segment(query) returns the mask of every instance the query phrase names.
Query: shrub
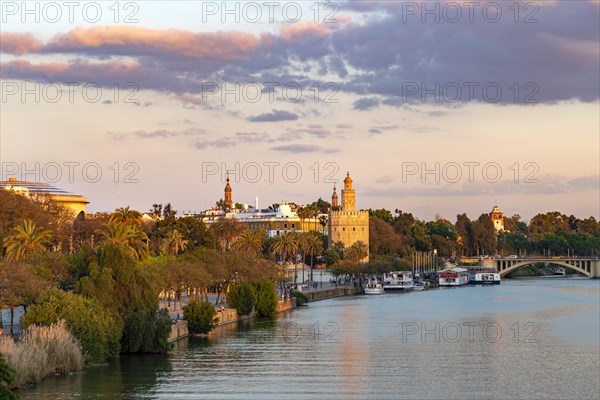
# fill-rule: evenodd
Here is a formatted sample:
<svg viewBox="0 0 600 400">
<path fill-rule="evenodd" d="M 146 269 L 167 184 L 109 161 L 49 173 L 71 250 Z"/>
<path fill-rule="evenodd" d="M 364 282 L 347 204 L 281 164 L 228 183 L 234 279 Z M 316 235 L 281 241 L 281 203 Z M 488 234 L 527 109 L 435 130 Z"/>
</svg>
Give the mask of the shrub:
<svg viewBox="0 0 600 400">
<path fill-rule="evenodd" d="M 183 315 L 185 320 L 187 320 L 189 332 L 195 334 L 207 334 L 218 325 L 218 320 L 214 306 L 210 303 L 205 301 L 200 302 L 193 302 L 183 307 Z"/>
<path fill-rule="evenodd" d="M 171 349 L 171 345 L 168 340 L 171 330 L 171 321 L 167 311 L 163 309 L 158 312 L 148 309 L 148 310 L 132 312 L 127 315 L 121 343 L 123 352 L 138 353 L 136 352 L 158 353 L 165 352 Z"/>
<path fill-rule="evenodd" d="M 308 303 L 309 300 L 307 296 L 301 292 L 295 291 L 294 290 L 293 294 L 296 299 L 296 304 L 299 306 L 301 306 L 307 303 Z"/>
<path fill-rule="evenodd" d="M 52 374 L 62 374 L 83 369 L 83 356 L 79 343 L 67 328 L 65 322 L 63 320 L 49 326 L 40 326 L 32 325 L 24 332 L 19 341 L 15 342 L 12 338 L 6 336 L 0 337 L 0 353 L 4 355 L 8 364 L 16 371 L 13 387 L 19 387 L 29 383 L 35 383 Z"/>
<path fill-rule="evenodd" d="M 230 306 L 237 309 L 238 315 L 250 315 L 252 312 L 256 302 L 256 293 L 254 285 L 253 285 L 248 282 L 243 282 L 232 285 L 228 294 L 228 302 Z"/>
<path fill-rule="evenodd" d="M 88 299 L 70 292 L 54 289 L 42 295 L 34 305 L 30 306 L 21 321 L 23 326 L 27 327 L 33 324 L 49 326 L 63 319 L 69 329 L 81 344 L 86 362 L 102 362 L 109 358 L 114 357 L 118 354 L 120 346 L 120 340 L 122 329 L 112 316 L 96 300 Z"/>
<path fill-rule="evenodd" d="M 278 298 L 274 282 L 267 280 L 261 280 L 256 283 L 256 301 L 255 305 L 258 317 L 273 317 L 277 314 L 278 304 Z"/>
<path fill-rule="evenodd" d="M 13 400 L 18 400 L 20 397 L 7 388 L 14 382 L 15 378 L 15 371 L 12 367 L 8 365 L 4 359 L 1 353 L 0 356 L 0 399 Z"/>
</svg>

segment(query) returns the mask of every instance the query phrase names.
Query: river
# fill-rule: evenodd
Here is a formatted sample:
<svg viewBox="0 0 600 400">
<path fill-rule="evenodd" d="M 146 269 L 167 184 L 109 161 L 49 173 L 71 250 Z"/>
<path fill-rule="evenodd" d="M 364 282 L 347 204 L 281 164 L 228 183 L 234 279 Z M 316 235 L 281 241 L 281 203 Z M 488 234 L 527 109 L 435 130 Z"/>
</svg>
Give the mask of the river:
<svg viewBox="0 0 600 400">
<path fill-rule="evenodd" d="M 535 278 L 506 280 L 496 286 L 452 288 L 409 293 L 346 297 L 315 302 L 282 315 L 275 321 L 252 321 L 220 328 L 210 338 L 192 338 L 180 341 L 169 355 L 126 355 L 102 365 L 88 367 L 84 372 L 48 379 L 36 386 L 18 391 L 23 399 L 325 399 L 597 399 L 600 391 L 600 280 Z"/>
</svg>

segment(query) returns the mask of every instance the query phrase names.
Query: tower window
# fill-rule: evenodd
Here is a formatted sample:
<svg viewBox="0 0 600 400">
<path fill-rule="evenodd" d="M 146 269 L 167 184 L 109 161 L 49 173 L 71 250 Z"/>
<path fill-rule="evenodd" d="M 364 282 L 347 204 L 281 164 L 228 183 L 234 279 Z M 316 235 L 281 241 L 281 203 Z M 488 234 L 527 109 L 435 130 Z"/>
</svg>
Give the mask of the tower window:
<svg viewBox="0 0 600 400">
<path fill-rule="evenodd" d="M 345 231 L 345 227 L 344 226 L 343 231 Z"/>
<path fill-rule="evenodd" d="M 287 229 L 288 228 L 288 224 L 286 222 L 284 225 L 284 229 Z"/>
<path fill-rule="evenodd" d="M 354 226 L 353 229 L 354 232 L 356 230 Z"/>
<path fill-rule="evenodd" d="M 294 229 L 295 229 L 295 225 L 296 224 L 292 223 L 291 228 Z"/>
</svg>

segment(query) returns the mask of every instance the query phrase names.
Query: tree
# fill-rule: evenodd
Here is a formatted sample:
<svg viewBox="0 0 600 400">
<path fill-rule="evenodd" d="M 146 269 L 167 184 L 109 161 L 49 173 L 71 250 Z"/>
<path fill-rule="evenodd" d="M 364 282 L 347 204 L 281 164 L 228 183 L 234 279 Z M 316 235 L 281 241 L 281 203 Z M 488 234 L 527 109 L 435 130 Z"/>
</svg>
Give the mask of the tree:
<svg viewBox="0 0 600 400">
<path fill-rule="evenodd" d="M 256 283 L 256 300 L 255 304 L 257 316 L 272 318 L 277 314 L 278 308 L 278 298 L 275 284 L 269 280 L 261 280 Z"/>
<path fill-rule="evenodd" d="M 365 258 L 368 254 L 368 248 L 366 244 L 362 241 L 357 241 L 351 245 L 348 249 L 346 253 L 345 259 L 355 262 L 359 262 L 361 259 Z"/>
<path fill-rule="evenodd" d="M 0 353 L 0 399 L 7 400 L 19 400 L 21 396 L 19 396 L 7 388 L 15 381 L 15 369 L 8 365 L 5 360 L 3 355 Z"/>
<path fill-rule="evenodd" d="M 285 233 L 274 238 L 272 244 L 272 248 L 273 252 L 277 254 L 281 254 L 281 259 L 284 264 L 286 260 L 286 256 L 290 255 L 294 255 L 294 285 L 297 281 L 297 274 L 296 255 L 298 251 L 298 244 L 296 240 L 296 235 L 290 232 L 285 232 Z"/>
<path fill-rule="evenodd" d="M 227 218 L 222 218 L 210 226 L 216 238 L 220 248 L 222 252 L 228 251 L 232 249 L 233 244 L 240 233 L 244 231 L 244 226 L 239 222 L 233 219 Z"/>
<path fill-rule="evenodd" d="M 189 241 L 185 239 L 179 230 L 175 229 L 171 230 L 164 239 L 161 247 L 161 251 L 165 254 L 169 254 L 175 256 L 181 251 L 185 251 Z"/>
<path fill-rule="evenodd" d="M 370 217 L 376 217 L 383 221 L 387 223 L 393 223 L 394 219 L 392 215 L 391 211 L 390 211 L 386 209 L 378 209 L 374 210 L 369 208 L 368 212 Z"/>
<path fill-rule="evenodd" d="M 377 255 L 392 254 L 396 254 L 400 251 L 401 240 L 399 235 L 394 230 L 391 224 L 387 223 L 383 220 L 375 216 L 371 216 L 369 219 L 369 240 L 370 254 Z"/>
<path fill-rule="evenodd" d="M 98 231 L 99 239 L 97 246 L 101 251 L 107 246 L 115 245 L 124 249 L 128 252 L 135 258 L 139 260 L 145 259 L 148 255 L 148 237 L 137 225 L 129 225 L 123 222 L 118 222 L 115 218 L 102 226 Z"/>
<path fill-rule="evenodd" d="M 248 282 L 240 282 L 242 283 L 237 283 L 231 286 L 228 296 L 228 304 L 237 310 L 238 315 L 250 315 L 252 312 L 256 303 L 257 296 L 255 287 Z"/>
<path fill-rule="evenodd" d="M 60 320 L 64 320 L 69 329 L 81 344 L 86 362 L 103 362 L 107 359 L 114 357 L 118 354 L 120 347 L 119 343 L 122 329 L 110 314 L 97 301 L 80 296 L 73 293 L 55 289 L 51 289 L 38 298 L 35 304 L 29 307 L 26 313 L 21 319 L 21 323 L 25 329 L 34 324 L 41 326 L 49 326 L 56 323 Z"/>
<path fill-rule="evenodd" d="M 185 320 L 187 320 L 188 328 L 189 332 L 193 334 L 207 334 L 218 325 L 218 317 L 216 317 L 216 311 L 213 305 L 206 301 L 202 301 L 198 302 L 193 302 L 183 307 L 183 315 Z"/>
<path fill-rule="evenodd" d="M 14 260 L 18 261 L 46 251 L 46 246 L 49 242 L 52 236 L 51 231 L 43 228 L 38 228 L 32 220 L 26 219 L 13 228 L 13 233 L 6 237 L 5 241 L 7 258 L 10 260 Z"/>
<path fill-rule="evenodd" d="M 323 251 L 323 245 L 321 239 L 317 236 L 318 234 L 309 233 L 309 235 L 305 241 L 304 246 L 305 255 L 306 254 L 310 256 L 310 276 L 311 282 L 313 279 L 313 275 L 314 257 L 321 254 Z"/>
<path fill-rule="evenodd" d="M 265 237 L 265 231 L 263 230 L 251 231 L 253 230 L 245 229 L 237 238 L 234 244 L 235 249 L 244 252 L 257 256 L 261 252 Z"/>
<path fill-rule="evenodd" d="M 114 213 L 110 217 L 110 222 L 120 223 L 129 226 L 141 226 L 142 220 L 142 216 L 140 212 L 131 209 L 128 205 L 127 207 L 123 207 L 116 209 Z"/>
</svg>

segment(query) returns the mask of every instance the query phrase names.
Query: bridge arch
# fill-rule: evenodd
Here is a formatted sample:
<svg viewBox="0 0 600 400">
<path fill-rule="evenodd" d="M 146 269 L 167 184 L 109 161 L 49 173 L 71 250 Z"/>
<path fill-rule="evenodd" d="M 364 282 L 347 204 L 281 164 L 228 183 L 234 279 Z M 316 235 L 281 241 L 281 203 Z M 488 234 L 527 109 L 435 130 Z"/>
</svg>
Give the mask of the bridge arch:
<svg viewBox="0 0 600 400">
<path fill-rule="evenodd" d="M 570 262 L 561 260 L 527 260 L 525 261 L 518 260 L 506 263 L 502 261 L 497 261 L 497 270 L 502 278 L 515 270 L 524 266 L 542 263 L 547 264 L 552 264 L 568 268 L 587 276 L 591 278 L 593 275 L 591 269 L 591 263 L 585 260 L 575 262 L 573 261 Z"/>
</svg>

